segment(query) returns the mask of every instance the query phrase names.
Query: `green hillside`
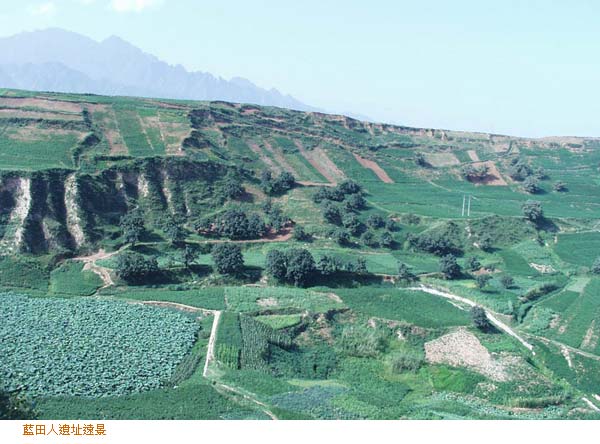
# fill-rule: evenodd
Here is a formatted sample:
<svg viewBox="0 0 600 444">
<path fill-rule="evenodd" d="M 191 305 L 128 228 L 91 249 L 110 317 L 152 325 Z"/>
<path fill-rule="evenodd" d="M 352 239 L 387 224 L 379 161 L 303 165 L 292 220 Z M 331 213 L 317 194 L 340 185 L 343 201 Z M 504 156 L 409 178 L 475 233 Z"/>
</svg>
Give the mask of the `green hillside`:
<svg viewBox="0 0 600 444">
<path fill-rule="evenodd" d="M 180 419 L 566 419 L 600 418 L 600 266 L 593 264 L 600 255 L 600 139 L 570 137 L 538 139 L 368 123 L 341 116 L 221 102 L 198 102 L 0 90 L 0 311 L 8 321 L 4 333 L 21 338 L 28 347 L 43 336 L 45 351 L 26 362 L 15 343 L 1 342 L 0 383 L 35 403 L 39 418 Z M 94 357 L 92 373 L 82 365 L 66 365 L 80 344 L 100 345 L 114 342 L 115 349 Z M 45 392 L 37 375 L 42 368 L 65 369 Z M 477 323 L 470 309 L 473 304 L 483 307 L 488 323 Z M 119 379 L 106 378 L 119 360 Z M 104 319 L 110 328 L 89 328 Z"/>
</svg>

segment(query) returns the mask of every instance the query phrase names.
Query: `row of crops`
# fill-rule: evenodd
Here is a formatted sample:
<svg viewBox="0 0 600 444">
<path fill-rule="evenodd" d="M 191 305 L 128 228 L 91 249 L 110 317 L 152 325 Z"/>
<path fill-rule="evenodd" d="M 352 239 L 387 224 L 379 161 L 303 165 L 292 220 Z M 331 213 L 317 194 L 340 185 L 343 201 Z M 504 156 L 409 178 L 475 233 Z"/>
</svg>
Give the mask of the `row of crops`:
<svg viewBox="0 0 600 444">
<path fill-rule="evenodd" d="M 198 324 L 195 319 L 175 311 L 111 300 L 37 298 L 3 293 L 0 297 L 0 357 L 0 380 L 9 382 L 11 388 L 24 387 L 30 396 L 64 396 L 99 397 L 124 395 L 158 388 L 171 379 L 176 368 L 193 346 L 197 336 Z"/>
</svg>

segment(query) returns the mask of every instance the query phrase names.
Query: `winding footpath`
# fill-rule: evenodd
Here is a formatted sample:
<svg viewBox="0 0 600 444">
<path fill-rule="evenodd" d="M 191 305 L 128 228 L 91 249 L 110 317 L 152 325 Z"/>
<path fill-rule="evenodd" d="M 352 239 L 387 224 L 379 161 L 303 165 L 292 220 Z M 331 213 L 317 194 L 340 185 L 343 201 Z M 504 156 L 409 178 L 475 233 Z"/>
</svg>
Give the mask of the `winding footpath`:
<svg viewBox="0 0 600 444">
<path fill-rule="evenodd" d="M 209 340 L 207 350 L 206 358 L 203 373 L 203 377 L 207 378 L 208 372 L 208 368 L 210 363 L 214 358 L 214 349 L 216 340 L 216 336 L 219 322 L 222 311 L 215 311 L 214 316 L 213 323 Z"/>
</svg>

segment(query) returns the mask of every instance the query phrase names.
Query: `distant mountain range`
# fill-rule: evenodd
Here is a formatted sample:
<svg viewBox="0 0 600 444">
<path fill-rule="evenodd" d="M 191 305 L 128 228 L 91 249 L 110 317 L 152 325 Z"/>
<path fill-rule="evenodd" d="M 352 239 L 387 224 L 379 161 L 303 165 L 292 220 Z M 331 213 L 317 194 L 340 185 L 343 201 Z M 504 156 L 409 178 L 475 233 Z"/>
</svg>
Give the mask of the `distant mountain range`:
<svg viewBox="0 0 600 444">
<path fill-rule="evenodd" d="M 228 80 L 203 72 L 190 72 L 181 66 L 170 65 L 143 51 L 118 37 L 113 36 L 99 42 L 79 34 L 59 29 L 48 29 L 43 31 L 27 32 L 0 39 L 0 87 L 44 91 L 87 93 L 198 100 L 217 100 L 275 106 L 305 111 L 321 111 L 275 89 L 266 90 L 255 85 L 247 79 L 236 77 Z"/>
</svg>

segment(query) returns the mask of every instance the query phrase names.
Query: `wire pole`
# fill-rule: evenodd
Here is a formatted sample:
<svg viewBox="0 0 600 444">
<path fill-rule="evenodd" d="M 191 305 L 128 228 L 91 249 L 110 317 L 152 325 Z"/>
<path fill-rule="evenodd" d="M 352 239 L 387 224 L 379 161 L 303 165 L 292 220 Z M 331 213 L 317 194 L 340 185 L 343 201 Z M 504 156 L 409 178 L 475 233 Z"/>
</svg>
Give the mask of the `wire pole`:
<svg viewBox="0 0 600 444">
<path fill-rule="evenodd" d="M 463 196 L 462 213 L 462 217 L 464 217 L 465 213 L 465 205 L 466 197 L 464 194 Z"/>
<path fill-rule="evenodd" d="M 468 214 L 467 212 L 468 217 L 470 217 L 471 205 L 471 196 L 469 196 L 468 205 Z"/>
</svg>

